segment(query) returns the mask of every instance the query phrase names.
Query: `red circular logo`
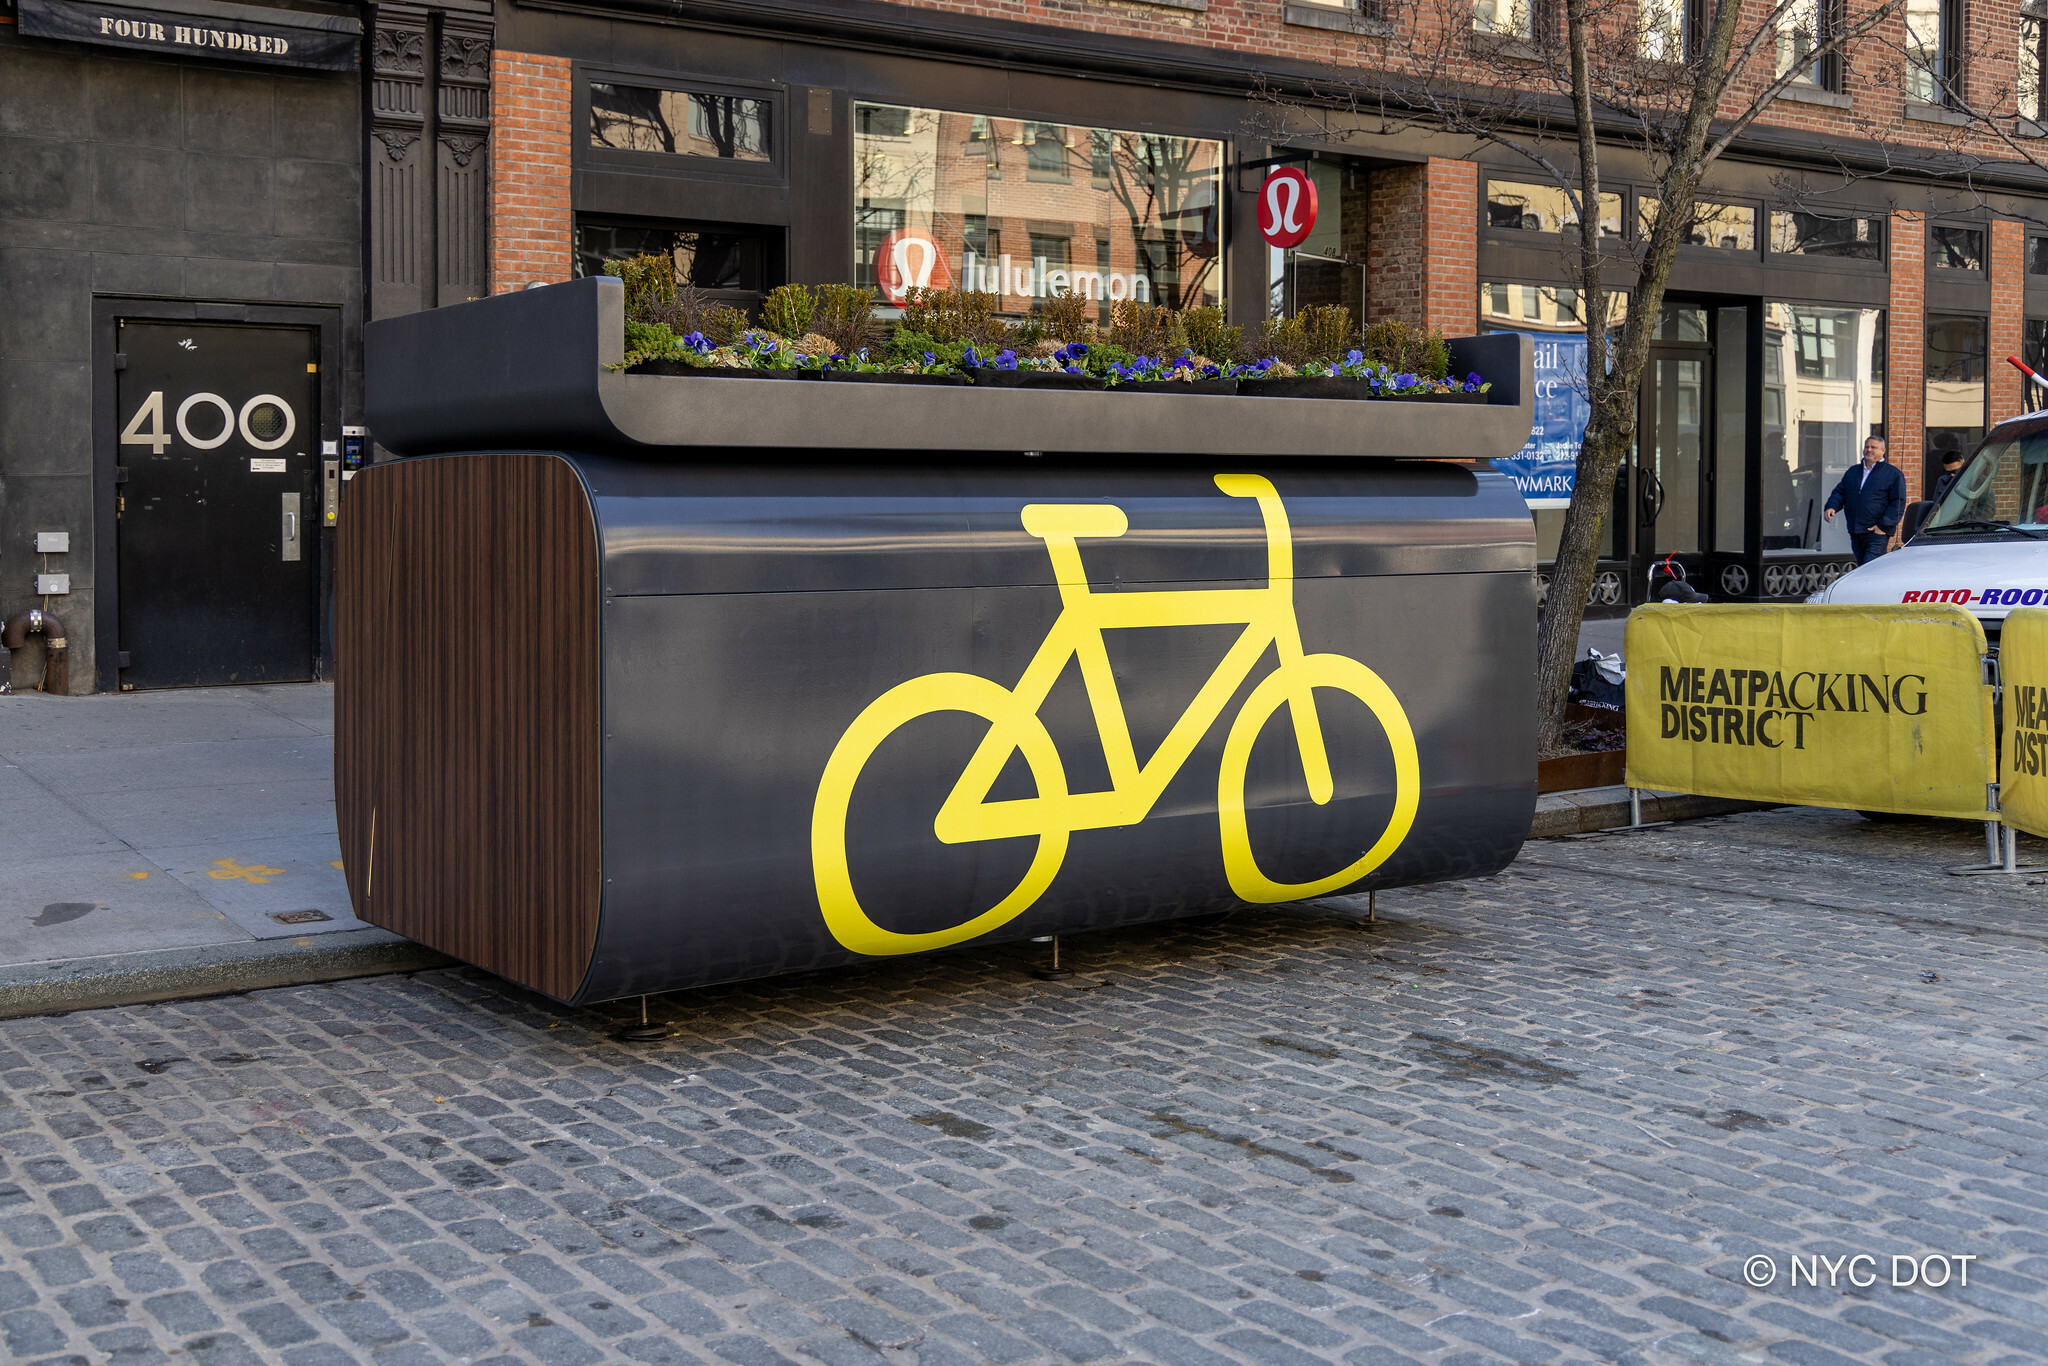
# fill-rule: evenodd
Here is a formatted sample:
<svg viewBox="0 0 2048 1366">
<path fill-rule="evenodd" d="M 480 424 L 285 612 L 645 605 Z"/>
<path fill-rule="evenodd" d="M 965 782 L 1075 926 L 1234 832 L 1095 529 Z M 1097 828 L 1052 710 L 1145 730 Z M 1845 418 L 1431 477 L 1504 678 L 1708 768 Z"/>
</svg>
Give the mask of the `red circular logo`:
<svg viewBox="0 0 2048 1366">
<path fill-rule="evenodd" d="M 1295 248 L 1310 235 L 1316 220 L 1318 203 L 1315 183 L 1307 173 L 1298 167 L 1286 166 L 1272 169 L 1260 189 L 1258 224 L 1261 237 L 1274 248 Z"/>
<path fill-rule="evenodd" d="M 877 246 L 875 256 L 876 281 L 890 306 L 900 306 L 908 289 L 915 288 L 947 289 L 954 283 L 950 266 L 936 241 L 921 229 L 901 229 L 888 233 Z"/>
</svg>

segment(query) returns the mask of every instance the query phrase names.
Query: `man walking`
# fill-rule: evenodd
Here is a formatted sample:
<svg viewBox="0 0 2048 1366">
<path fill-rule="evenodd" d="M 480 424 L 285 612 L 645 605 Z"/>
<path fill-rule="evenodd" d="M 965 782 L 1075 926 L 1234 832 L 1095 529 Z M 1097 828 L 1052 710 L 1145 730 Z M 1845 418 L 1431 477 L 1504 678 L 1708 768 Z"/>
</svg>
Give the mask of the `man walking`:
<svg viewBox="0 0 2048 1366">
<path fill-rule="evenodd" d="M 1838 511 L 1844 511 L 1858 566 L 1885 553 L 1890 538 L 1904 511 L 1904 480 L 1900 472 L 1886 461 L 1886 444 L 1882 437 L 1872 436 L 1865 440 L 1860 463 L 1848 469 L 1827 501 L 1825 516 L 1830 523 Z"/>
</svg>

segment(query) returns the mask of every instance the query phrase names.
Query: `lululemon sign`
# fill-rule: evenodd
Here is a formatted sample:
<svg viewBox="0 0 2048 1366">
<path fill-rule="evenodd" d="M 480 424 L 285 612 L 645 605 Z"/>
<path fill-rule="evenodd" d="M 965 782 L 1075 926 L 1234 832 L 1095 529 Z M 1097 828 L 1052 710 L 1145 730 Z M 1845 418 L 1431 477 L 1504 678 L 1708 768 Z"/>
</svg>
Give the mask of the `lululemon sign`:
<svg viewBox="0 0 2048 1366">
<path fill-rule="evenodd" d="M 891 306 L 901 306 L 906 292 L 913 288 L 947 289 L 953 284 L 952 270 L 937 242 L 924 231 L 905 229 L 891 232 L 878 243 L 875 258 L 876 281 Z"/>
<path fill-rule="evenodd" d="M 1259 201 L 1258 224 L 1261 236 L 1272 247 L 1285 249 L 1299 246 L 1312 232 L 1317 216 L 1317 192 L 1313 180 L 1299 167 L 1287 166 L 1273 169 L 1262 184 Z"/>
</svg>

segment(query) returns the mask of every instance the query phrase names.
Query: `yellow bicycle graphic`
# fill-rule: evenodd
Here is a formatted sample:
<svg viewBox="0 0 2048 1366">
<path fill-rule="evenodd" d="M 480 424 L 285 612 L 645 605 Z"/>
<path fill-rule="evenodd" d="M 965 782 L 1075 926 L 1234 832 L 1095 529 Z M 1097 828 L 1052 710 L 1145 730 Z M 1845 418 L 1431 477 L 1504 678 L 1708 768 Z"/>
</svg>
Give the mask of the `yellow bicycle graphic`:
<svg viewBox="0 0 2048 1366">
<path fill-rule="evenodd" d="M 1227 496 L 1256 499 L 1266 528 L 1269 582 L 1265 588 L 1173 590 L 1096 594 L 1089 588 L 1077 540 L 1121 536 L 1129 526 L 1123 510 L 1108 504 L 1032 504 L 1021 511 L 1024 529 L 1045 541 L 1062 598 L 1062 611 L 1014 688 L 966 673 L 932 673 L 899 684 L 868 705 L 842 735 L 825 767 L 814 805 L 811 846 L 819 903 L 830 932 L 847 949 L 867 955 L 908 954 L 958 943 L 992 931 L 1023 913 L 1046 891 L 1061 867 L 1072 832 L 1137 824 L 1149 813 L 1269 646 L 1277 649 L 1279 666 L 1254 687 L 1228 732 L 1220 767 L 1217 800 L 1224 867 L 1233 893 L 1247 902 L 1273 903 L 1328 894 L 1353 883 L 1386 860 L 1407 836 L 1417 811 L 1420 783 L 1415 739 L 1400 701 L 1378 675 L 1358 661 L 1335 654 L 1304 654 L 1294 606 L 1291 529 L 1283 503 L 1269 479 L 1250 474 L 1219 474 L 1214 481 Z M 852 885 L 845 840 L 855 780 L 886 737 L 914 719 L 940 711 L 982 716 L 991 726 L 937 814 L 933 832 L 945 844 L 1037 837 L 1037 850 L 1021 882 L 992 908 L 948 929 L 899 934 L 877 925 L 862 907 Z M 1326 878 L 1291 884 L 1274 881 L 1259 869 L 1251 851 L 1244 792 L 1253 743 L 1277 708 L 1288 705 L 1310 795 L 1318 806 L 1333 799 L 1335 786 L 1313 695 L 1318 686 L 1351 694 L 1369 707 L 1390 741 L 1396 796 L 1386 829 L 1362 856 Z M 1104 642 L 1106 629 L 1243 624 L 1245 629 L 1148 761 L 1139 763 Z M 1071 658 L 1077 658 L 1112 780 L 1108 791 L 1070 793 L 1060 754 L 1038 713 Z M 1021 752 L 1034 778 L 1037 796 L 995 802 L 987 798 L 1013 753 Z"/>
</svg>

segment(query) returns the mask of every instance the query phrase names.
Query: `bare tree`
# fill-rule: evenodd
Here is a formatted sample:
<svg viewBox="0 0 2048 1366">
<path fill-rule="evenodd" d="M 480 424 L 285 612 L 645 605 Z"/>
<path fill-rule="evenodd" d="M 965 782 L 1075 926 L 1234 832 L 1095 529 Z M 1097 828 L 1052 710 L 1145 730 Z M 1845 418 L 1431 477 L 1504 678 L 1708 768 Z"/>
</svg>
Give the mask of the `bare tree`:
<svg viewBox="0 0 2048 1366">
<path fill-rule="evenodd" d="M 1715 210 L 1706 178 L 1716 163 L 1787 89 L 1848 58 L 1901 12 L 1903 0 L 1633 0 L 1420 0 L 1415 9 L 1397 14 L 1383 70 L 1295 89 L 1263 91 L 1251 128 L 1274 138 L 1318 137 L 1339 144 L 1420 129 L 1511 152 L 1558 192 L 1556 226 L 1566 239 L 1565 273 L 1578 291 L 1587 325 L 1586 391 L 1590 412 L 1538 637 L 1539 747 L 1545 755 L 1561 750 L 1570 671 L 1599 553 L 1609 531 L 1616 477 L 1635 439 L 1637 397 L 1677 250 Z M 1656 207 L 1638 233 L 1622 232 L 1618 197 L 1603 198 L 1603 153 L 1620 153 L 1657 184 Z M 1636 277 L 1619 325 L 1609 304 L 1617 279 Z"/>
</svg>

